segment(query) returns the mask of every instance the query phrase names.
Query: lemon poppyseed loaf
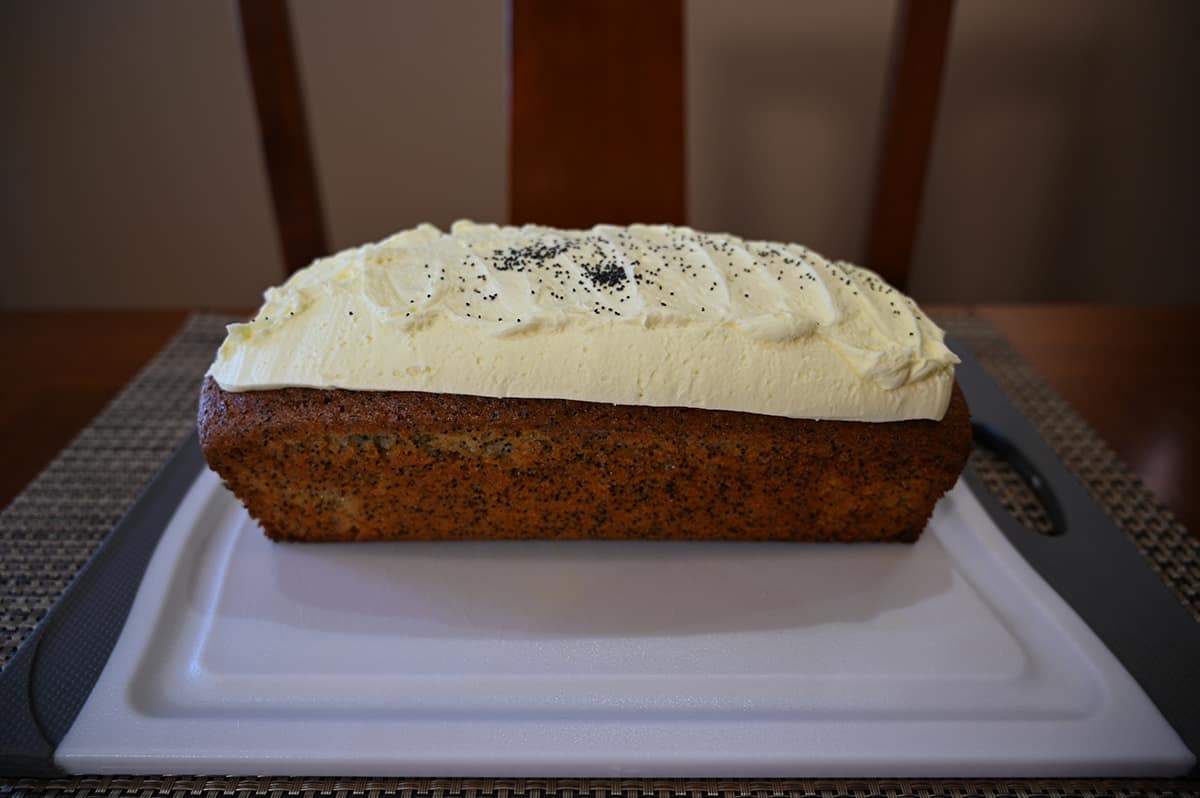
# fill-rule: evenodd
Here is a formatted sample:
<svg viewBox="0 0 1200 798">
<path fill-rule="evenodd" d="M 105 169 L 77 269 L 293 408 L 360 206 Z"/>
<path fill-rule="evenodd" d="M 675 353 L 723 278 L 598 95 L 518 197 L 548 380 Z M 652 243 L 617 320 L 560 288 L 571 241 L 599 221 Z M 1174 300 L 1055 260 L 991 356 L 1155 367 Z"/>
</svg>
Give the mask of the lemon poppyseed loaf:
<svg viewBox="0 0 1200 798">
<path fill-rule="evenodd" d="M 943 345 L 941 332 L 911 301 L 867 270 L 825 259 L 798 245 L 749 241 L 666 226 L 598 227 L 587 232 L 459 224 L 446 234 L 427 225 L 317 262 L 268 293 L 256 319 L 232 326 L 202 389 L 198 427 L 206 459 L 273 539 L 299 541 L 598 538 L 866 541 L 915 540 L 965 464 L 970 442 L 969 412 L 953 377 L 954 355 Z"/>
</svg>

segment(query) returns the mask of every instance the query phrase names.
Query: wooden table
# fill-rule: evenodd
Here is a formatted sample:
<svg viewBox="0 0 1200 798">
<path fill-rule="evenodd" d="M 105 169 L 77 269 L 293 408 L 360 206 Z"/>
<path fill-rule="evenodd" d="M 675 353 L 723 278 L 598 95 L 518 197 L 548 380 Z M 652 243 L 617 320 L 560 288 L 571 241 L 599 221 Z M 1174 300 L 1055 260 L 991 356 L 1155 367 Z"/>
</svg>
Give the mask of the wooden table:
<svg viewBox="0 0 1200 798">
<path fill-rule="evenodd" d="M 1200 308 L 1060 305 L 978 306 L 969 310 L 994 322 L 1043 376 L 1060 391 L 1195 534 L 1200 534 L 1200 385 L 1193 366 L 1196 336 L 1192 323 Z M 8 348 L 8 378 L 0 396 L 0 431 L 4 436 L 6 456 L 0 462 L 0 506 L 7 504 L 175 332 L 187 316 L 187 311 L 156 310 L 152 311 L 0 311 L 0 337 Z"/>
</svg>

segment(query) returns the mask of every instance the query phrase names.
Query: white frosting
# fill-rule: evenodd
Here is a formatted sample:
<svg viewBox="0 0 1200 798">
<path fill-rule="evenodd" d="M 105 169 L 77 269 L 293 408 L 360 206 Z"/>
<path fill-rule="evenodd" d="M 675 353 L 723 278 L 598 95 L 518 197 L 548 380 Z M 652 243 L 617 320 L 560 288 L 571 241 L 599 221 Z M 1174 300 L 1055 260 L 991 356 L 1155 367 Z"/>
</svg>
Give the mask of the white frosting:
<svg viewBox="0 0 1200 798">
<path fill-rule="evenodd" d="M 695 407 L 807 418 L 879 421 L 942 417 L 948 404 L 957 358 L 943 345 L 943 333 L 911 301 L 869 270 L 828 260 L 800 245 L 753 241 L 668 226 L 598 226 L 586 232 L 530 226 L 517 228 L 459 222 L 446 234 L 427 224 L 317 261 L 265 295 L 266 301 L 253 322 L 233 324 L 209 372 L 226 391 L 263 390 L 291 386 L 361 390 L 423 391 L 503 397 L 562 398 L 622 404 Z"/>
</svg>

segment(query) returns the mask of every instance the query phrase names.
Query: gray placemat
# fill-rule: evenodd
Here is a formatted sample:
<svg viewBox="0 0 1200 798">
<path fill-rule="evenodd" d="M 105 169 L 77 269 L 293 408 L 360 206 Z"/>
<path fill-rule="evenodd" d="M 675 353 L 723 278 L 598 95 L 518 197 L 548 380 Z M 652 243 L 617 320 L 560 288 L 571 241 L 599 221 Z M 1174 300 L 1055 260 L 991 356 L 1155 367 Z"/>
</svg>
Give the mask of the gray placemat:
<svg viewBox="0 0 1200 798">
<path fill-rule="evenodd" d="M 799 798 L 807 795 L 822 798 L 969 798 L 1056 798 L 1110 796 L 1186 796 L 1199 794 L 1200 782 L 1177 780 L 1092 780 L 1064 779 L 1042 780 L 885 779 L 879 780 L 830 779 L 787 780 L 583 779 L 315 779 L 167 777 L 81 777 L 50 782 L 23 782 L 6 789 L 0 785 L 0 795 L 20 796 L 42 794 L 56 798 L 213 798 L 227 796 L 266 798 L 456 798 Z"/>
<path fill-rule="evenodd" d="M 950 335 L 965 343 L 983 364 L 1019 410 L 1025 415 L 1121 530 L 1126 533 L 1191 614 L 1200 623 L 1200 543 L 1119 457 L 1090 425 L 1079 416 L 1061 396 L 1042 379 L 987 320 L 965 315 L 938 317 L 938 321 Z M 970 462 L 984 482 L 1028 527 L 1037 528 L 1045 522 L 1034 498 L 1009 469 L 988 467 L 986 454 L 975 450 Z"/>
<path fill-rule="evenodd" d="M 76 439 L 0 515 L 0 669 L 7 662 L 181 440 L 193 429 L 200 381 L 232 317 L 193 315 L 180 332 Z M 1200 781 L 998 780 L 634 780 L 428 779 L 351 780 L 115 777 L 107 778 L 78 777 L 45 781 L 26 780 L 0 785 L 0 795 L 42 792 L 77 796 L 288 795 L 389 795 L 479 798 L 571 798 L 620 796 L 849 795 L 1076 795 L 1189 794 L 1200 789 Z M 966 314 L 937 319 L 955 339 L 969 347 L 1141 552 L 1188 609 L 1200 621 L 1200 545 L 1083 420 L 1025 362 L 989 323 Z M 987 486 L 1030 529 L 1046 529 L 1046 518 L 1037 501 L 1010 469 L 984 451 L 976 451 L 970 463 Z"/>
<path fill-rule="evenodd" d="M 227 317 L 194 315 L 162 351 L 111 402 L 0 515 L 0 668 L 8 661 L 138 495 L 183 438 L 194 428 L 200 381 L 222 339 Z"/>
</svg>

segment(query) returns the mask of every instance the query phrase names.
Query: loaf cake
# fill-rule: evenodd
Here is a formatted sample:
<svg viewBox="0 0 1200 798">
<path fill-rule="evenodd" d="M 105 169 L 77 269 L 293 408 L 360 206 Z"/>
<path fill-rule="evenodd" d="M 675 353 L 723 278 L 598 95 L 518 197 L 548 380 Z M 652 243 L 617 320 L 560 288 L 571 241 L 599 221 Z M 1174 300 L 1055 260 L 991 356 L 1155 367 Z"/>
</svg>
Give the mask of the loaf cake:
<svg viewBox="0 0 1200 798">
<path fill-rule="evenodd" d="M 970 420 L 941 331 L 916 306 L 870 271 L 824 258 L 799 245 L 752 241 L 669 226 L 600 226 L 584 231 L 459 223 L 446 233 L 427 225 L 317 261 L 272 290 L 254 320 L 232 325 L 202 388 L 198 426 L 205 458 L 272 539 L 302 541 L 559 538 L 860 541 L 913 541 L 922 532 L 936 502 L 956 481 L 970 448 Z"/>
</svg>

